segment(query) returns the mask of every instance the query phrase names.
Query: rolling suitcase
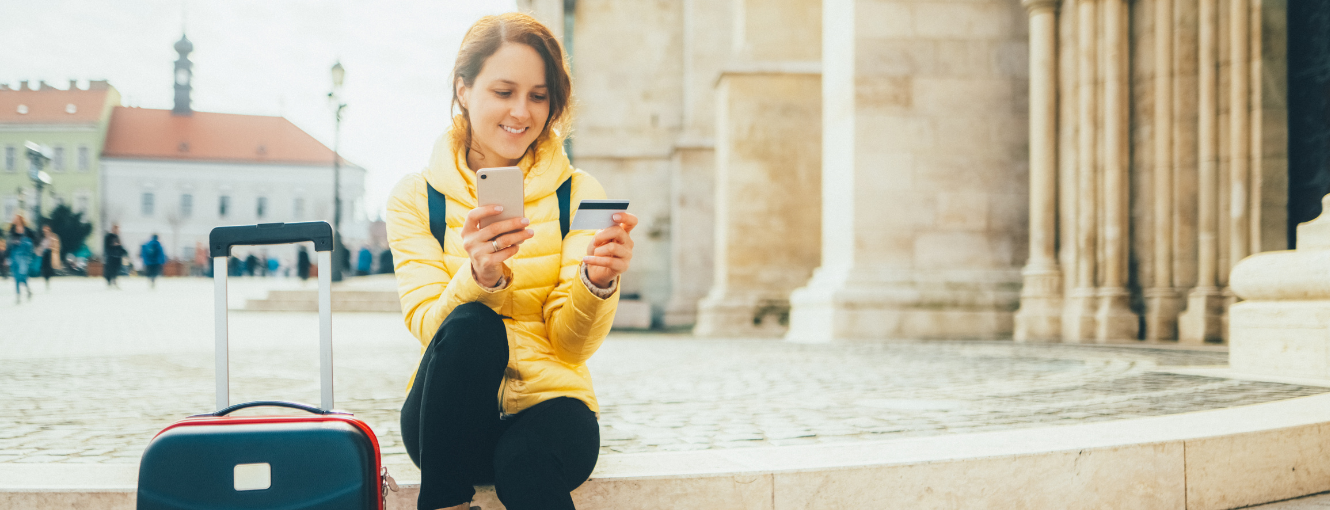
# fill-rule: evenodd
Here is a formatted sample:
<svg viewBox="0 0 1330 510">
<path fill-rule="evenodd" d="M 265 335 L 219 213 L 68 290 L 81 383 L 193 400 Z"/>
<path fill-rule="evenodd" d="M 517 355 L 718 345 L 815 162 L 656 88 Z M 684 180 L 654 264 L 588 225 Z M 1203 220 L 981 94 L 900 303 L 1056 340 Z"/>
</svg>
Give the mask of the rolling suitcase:
<svg viewBox="0 0 1330 510">
<path fill-rule="evenodd" d="M 216 412 L 186 418 L 160 431 L 147 446 L 140 463 L 137 494 L 138 510 L 197 509 L 382 510 L 388 489 L 397 489 L 381 463 L 378 441 L 369 426 L 348 413 L 333 411 L 331 316 L 331 271 L 332 229 L 325 221 L 288 224 L 267 224 L 213 228 L 210 234 L 210 251 L 213 258 L 216 320 Z M 313 241 L 317 253 L 319 293 L 321 407 L 289 402 L 265 401 L 229 405 L 227 313 L 227 264 L 232 246 L 280 244 Z M 277 406 L 304 410 L 310 415 L 284 416 L 228 416 L 236 410 L 262 406 Z"/>
</svg>

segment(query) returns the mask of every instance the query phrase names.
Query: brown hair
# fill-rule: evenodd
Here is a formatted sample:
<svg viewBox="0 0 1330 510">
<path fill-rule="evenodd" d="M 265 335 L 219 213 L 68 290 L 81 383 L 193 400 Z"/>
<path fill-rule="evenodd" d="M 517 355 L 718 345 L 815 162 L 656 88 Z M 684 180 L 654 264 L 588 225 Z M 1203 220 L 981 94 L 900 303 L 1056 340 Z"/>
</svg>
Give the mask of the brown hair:
<svg viewBox="0 0 1330 510">
<path fill-rule="evenodd" d="M 533 48 L 541 57 L 545 64 L 545 74 L 549 105 L 549 115 L 543 128 L 533 145 L 539 145 L 548 139 L 566 136 L 570 122 L 571 82 L 569 70 L 560 44 L 547 27 L 532 17 L 522 13 L 506 13 L 483 17 L 470 28 L 463 39 L 454 67 L 452 84 L 453 94 L 452 106 L 460 110 L 462 114 L 454 116 L 453 125 L 457 133 L 464 133 L 464 136 L 454 136 L 454 150 L 461 152 L 470 147 L 472 139 L 469 111 L 462 105 L 458 96 L 456 82 L 460 79 L 467 88 L 472 87 L 485 62 L 506 42 L 525 44 Z"/>
</svg>

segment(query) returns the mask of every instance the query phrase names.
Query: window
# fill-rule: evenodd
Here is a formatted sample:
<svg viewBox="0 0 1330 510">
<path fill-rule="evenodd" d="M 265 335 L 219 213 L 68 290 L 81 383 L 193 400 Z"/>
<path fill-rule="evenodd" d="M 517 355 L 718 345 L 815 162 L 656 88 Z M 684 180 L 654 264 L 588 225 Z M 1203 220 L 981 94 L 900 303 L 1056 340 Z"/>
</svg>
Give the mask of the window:
<svg viewBox="0 0 1330 510">
<path fill-rule="evenodd" d="M 265 215 L 267 203 L 266 197 L 258 197 L 256 203 L 256 218 L 263 219 Z"/>
<path fill-rule="evenodd" d="M 56 171 L 65 171 L 64 146 L 58 146 L 53 149 L 52 168 Z"/>
<path fill-rule="evenodd" d="M 75 212 L 87 214 L 90 204 L 90 199 L 88 195 L 83 192 L 75 197 Z"/>
<path fill-rule="evenodd" d="M 142 193 L 141 210 L 143 216 L 152 216 L 154 213 L 154 202 L 155 198 L 153 192 L 146 192 Z"/>
<path fill-rule="evenodd" d="M 3 204 L 3 217 L 0 217 L 0 221 L 11 221 L 16 213 L 18 206 L 18 197 L 10 196 L 5 198 Z"/>
<path fill-rule="evenodd" d="M 182 194 L 180 200 L 180 218 L 188 218 L 192 216 L 192 210 L 193 206 L 191 194 Z"/>
<path fill-rule="evenodd" d="M 90 168 L 90 152 L 88 146 L 80 146 L 78 150 L 78 170 L 81 172 L 87 172 Z"/>
<path fill-rule="evenodd" d="M 299 220 L 304 218 L 305 205 L 305 201 L 303 197 L 299 197 L 294 199 L 294 219 Z"/>
<path fill-rule="evenodd" d="M 16 147 L 12 146 L 6 146 L 4 154 L 4 168 L 6 172 L 15 172 L 17 168 L 16 152 Z"/>
<path fill-rule="evenodd" d="M 222 195 L 219 197 L 218 208 L 218 213 L 220 218 L 226 218 L 228 213 L 230 197 L 226 195 Z"/>
</svg>

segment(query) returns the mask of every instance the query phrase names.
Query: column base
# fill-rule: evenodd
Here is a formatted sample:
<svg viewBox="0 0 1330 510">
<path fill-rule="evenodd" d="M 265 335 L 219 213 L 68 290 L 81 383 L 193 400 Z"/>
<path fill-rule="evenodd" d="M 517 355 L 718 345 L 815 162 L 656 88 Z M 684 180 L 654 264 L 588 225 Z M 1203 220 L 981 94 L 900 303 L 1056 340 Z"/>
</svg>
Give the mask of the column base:
<svg viewBox="0 0 1330 510">
<path fill-rule="evenodd" d="M 1224 298 L 1219 287 L 1196 287 L 1188 295 L 1186 311 L 1180 315 L 1178 322 L 1179 332 L 1179 344 L 1200 345 L 1210 342 L 1219 343 L 1224 341 L 1223 326 L 1223 318 Z"/>
<path fill-rule="evenodd" d="M 1062 319 L 1063 329 L 1063 341 L 1067 343 L 1091 343 L 1095 342 L 1096 326 L 1096 307 L 1097 301 L 1095 288 L 1077 288 L 1072 291 L 1071 295 L 1067 300 Z"/>
<path fill-rule="evenodd" d="M 1060 342 L 1062 338 L 1062 299 L 1060 290 L 1062 285 L 1061 272 L 1056 268 L 1035 270 L 1027 267 L 1023 272 L 1023 283 L 1020 304 L 1014 318 L 1014 341 L 1019 343 Z"/>
<path fill-rule="evenodd" d="M 1185 302 L 1184 297 L 1174 288 L 1152 288 L 1145 291 L 1146 306 L 1145 323 L 1145 339 L 1149 342 L 1175 342 L 1178 338 L 1178 317 Z"/>
<path fill-rule="evenodd" d="M 687 302 L 676 299 L 673 299 L 666 305 L 662 319 L 662 325 L 668 328 L 685 326 L 696 325 L 698 314 L 698 301 Z"/>
<path fill-rule="evenodd" d="M 789 307 L 788 300 L 773 298 L 761 298 L 754 296 L 741 296 L 731 294 L 719 297 L 708 296 L 699 303 L 693 334 L 700 337 L 745 337 L 778 338 L 785 334 L 787 330 Z"/>
<path fill-rule="evenodd" d="M 1097 343 L 1137 343 L 1139 339 L 1140 319 L 1130 308 L 1130 295 L 1126 288 L 1102 288 L 1098 290 L 1099 305 L 1095 317 L 1096 326 L 1095 339 Z"/>
<path fill-rule="evenodd" d="M 946 286 L 927 282 L 860 283 L 838 283 L 815 275 L 807 287 L 796 290 L 791 296 L 790 328 L 785 337 L 787 341 L 805 343 L 825 343 L 862 339 L 998 339 L 1011 337 L 1018 295 L 1013 284 L 1005 285 L 1009 290 L 1004 291 L 997 288 L 939 290 Z M 965 296 L 984 294 L 986 290 L 992 300 L 989 304 L 964 302 Z"/>
</svg>

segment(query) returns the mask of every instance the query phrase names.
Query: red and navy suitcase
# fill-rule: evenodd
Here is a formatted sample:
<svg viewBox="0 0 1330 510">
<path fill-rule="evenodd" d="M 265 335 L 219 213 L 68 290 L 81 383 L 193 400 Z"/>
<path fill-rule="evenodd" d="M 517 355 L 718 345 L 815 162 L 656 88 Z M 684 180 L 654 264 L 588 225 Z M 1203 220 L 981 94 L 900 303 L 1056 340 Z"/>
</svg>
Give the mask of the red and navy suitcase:
<svg viewBox="0 0 1330 510">
<path fill-rule="evenodd" d="M 267 224 L 213 228 L 210 234 L 210 251 L 213 258 L 215 294 L 217 412 L 186 418 L 160 431 L 147 446 L 140 463 L 136 504 L 139 510 L 266 509 L 312 510 L 382 510 L 388 488 L 397 489 L 382 464 L 376 436 L 367 424 L 348 413 L 333 411 L 331 316 L 331 273 L 332 229 L 325 221 L 288 224 Z M 263 401 L 229 405 L 227 307 L 227 263 L 232 246 L 282 244 L 313 241 L 318 259 L 321 370 L 321 403 L 319 407 L 289 402 Z M 310 415 L 256 416 L 228 416 L 236 410 L 262 406 L 277 406 L 304 410 Z"/>
</svg>

